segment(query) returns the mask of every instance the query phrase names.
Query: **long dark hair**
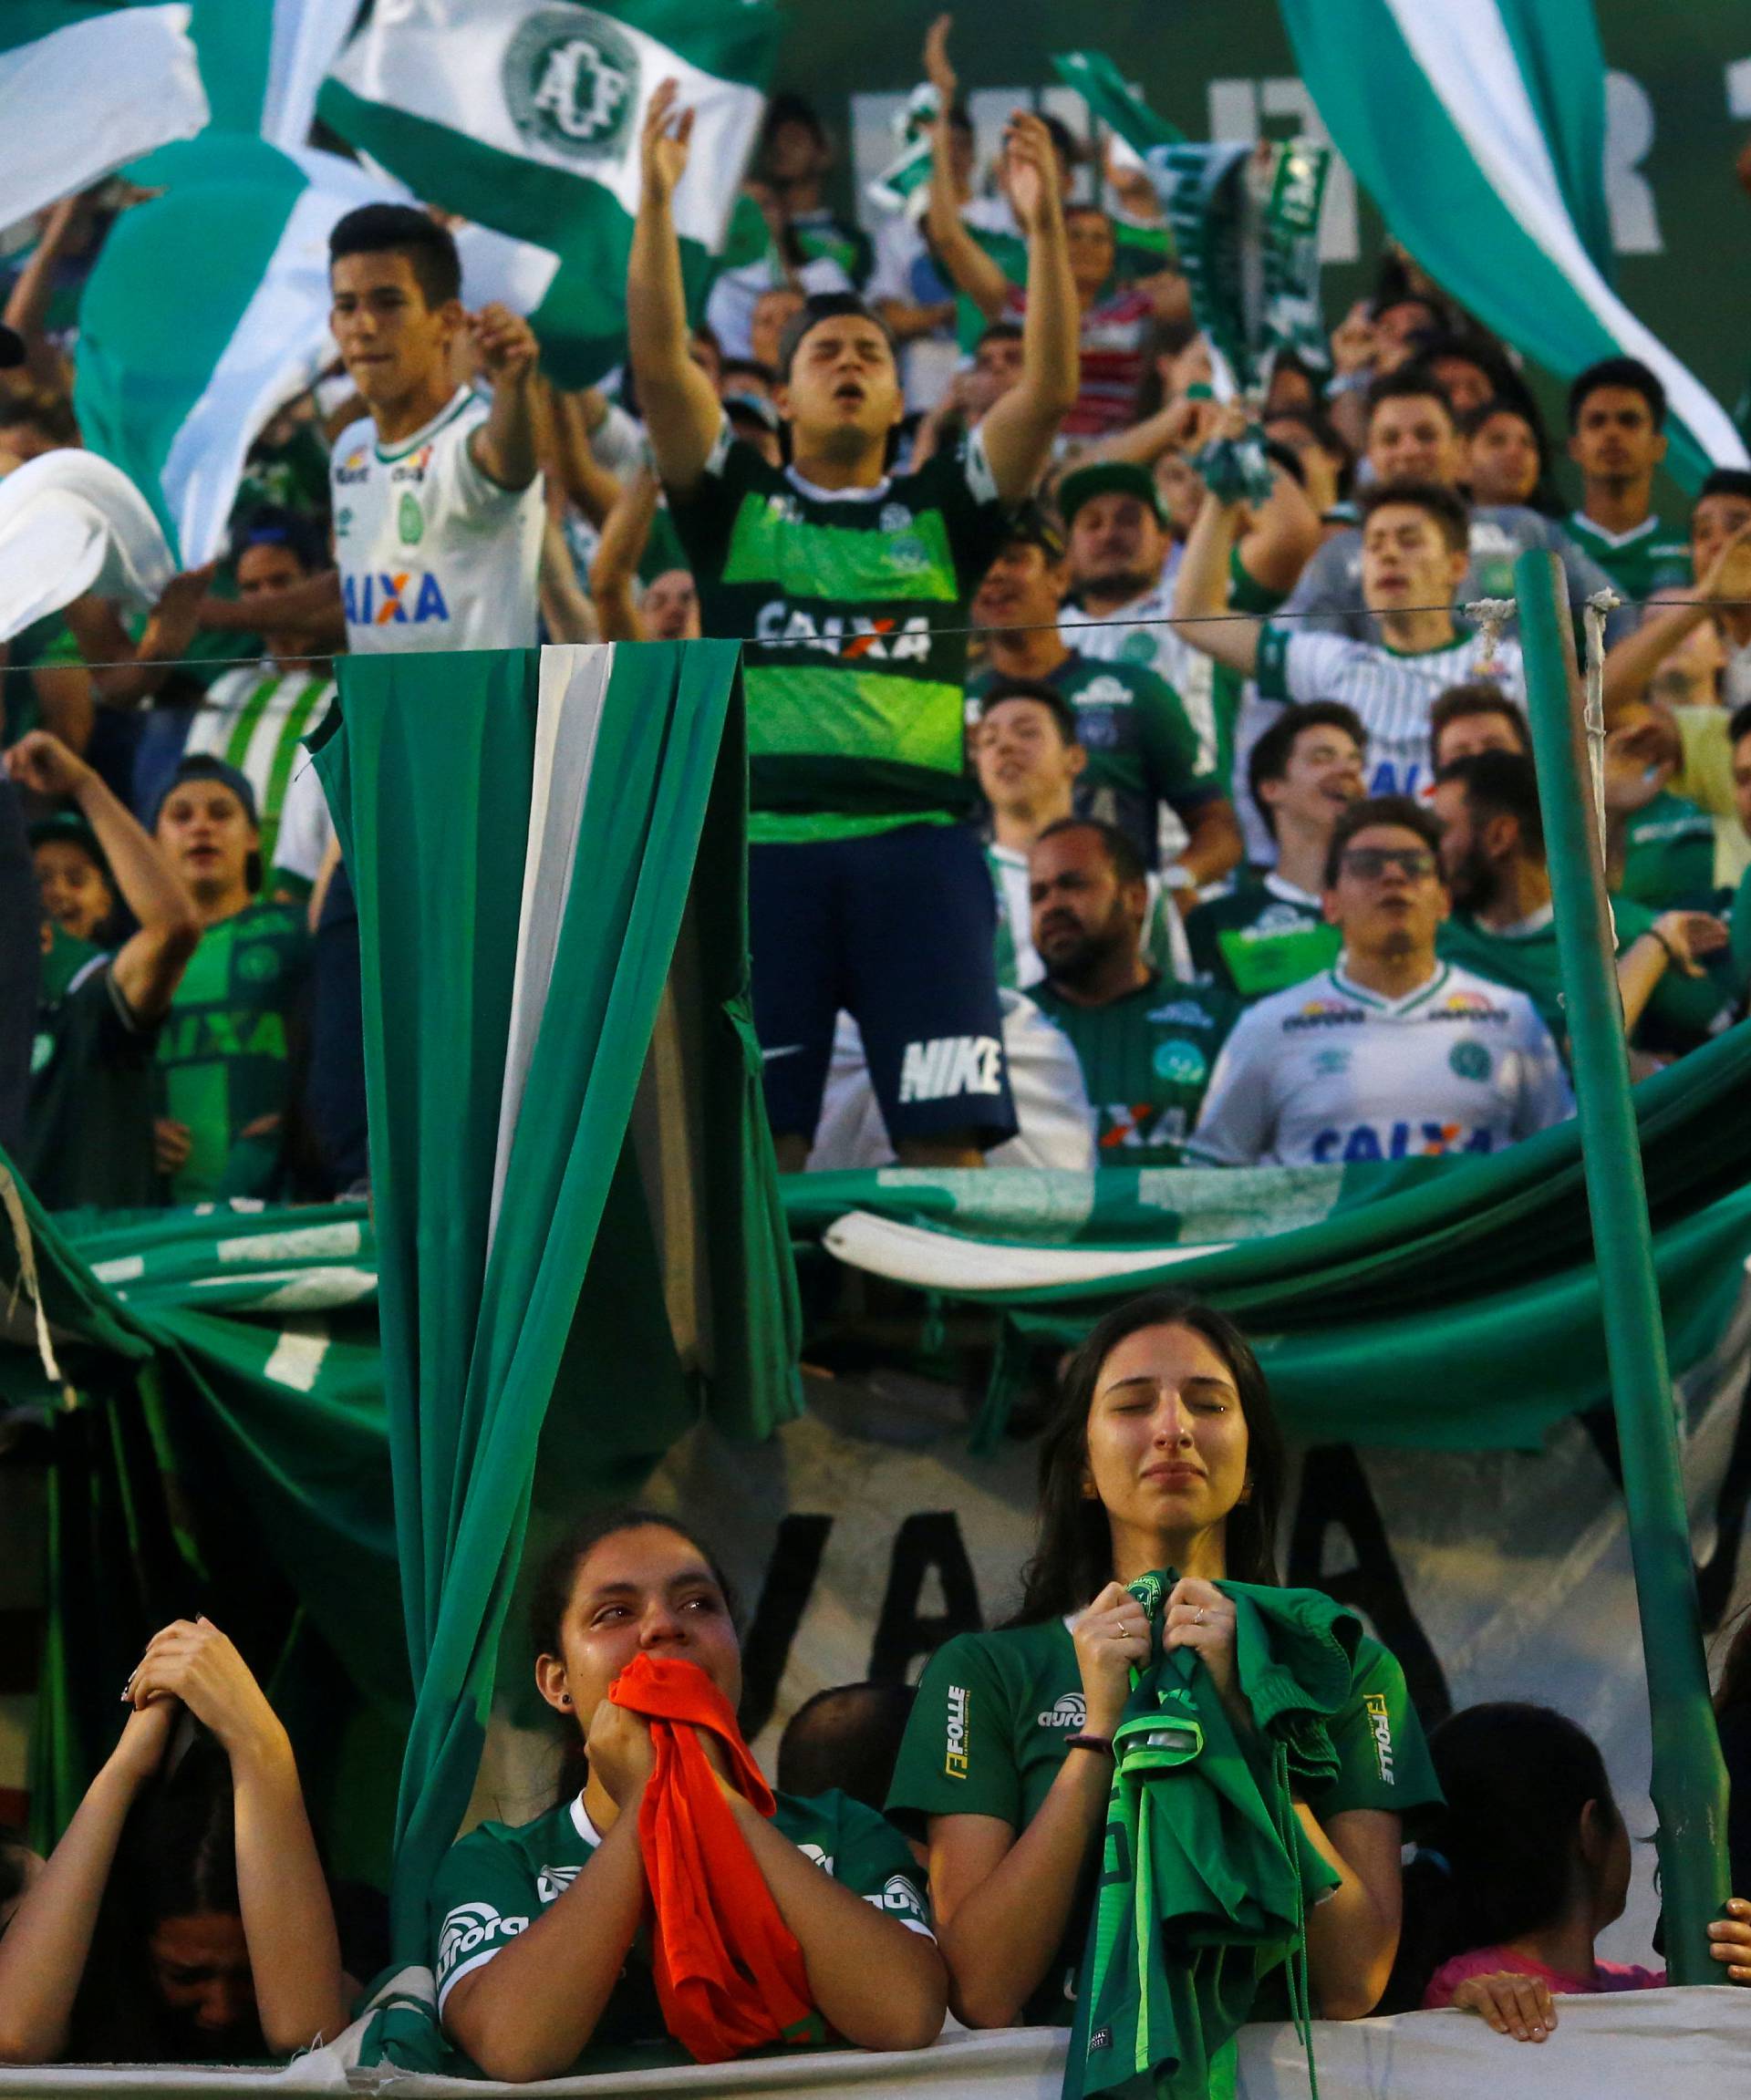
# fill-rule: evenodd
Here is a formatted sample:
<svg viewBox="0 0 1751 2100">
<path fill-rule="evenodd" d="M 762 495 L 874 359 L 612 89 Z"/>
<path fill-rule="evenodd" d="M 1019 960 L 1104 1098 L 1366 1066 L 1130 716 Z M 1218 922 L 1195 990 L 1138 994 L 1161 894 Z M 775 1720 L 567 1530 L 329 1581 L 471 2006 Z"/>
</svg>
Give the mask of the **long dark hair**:
<svg viewBox="0 0 1751 2100">
<path fill-rule="evenodd" d="M 1113 1310 L 1097 1322 L 1064 1369 L 1058 1405 L 1044 1433 L 1040 1452 L 1036 1546 L 1022 1576 L 1023 1598 L 1011 1625 L 1034 1624 L 1083 1609 L 1114 1575 L 1109 1519 L 1103 1504 L 1083 1495 L 1087 1464 L 1087 1424 L 1104 1361 L 1123 1340 L 1146 1328 L 1184 1327 L 1198 1334 L 1218 1354 L 1234 1381 L 1248 1430 L 1251 1495 L 1228 1513 L 1226 1528 L 1226 1571 L 1233 1579 L 1258 1584 L 1276 1583 L 1275 1538 L 1285 1481 L 1286 1459 L 1265 1376 L 1246 1337 L 1226 1315 L 1179 1292 L 1163 1289 L 1145 1294 Z"/>
<path fill-rule="evenodd" d="M 539 1565 L 530 1597 L 528 1621 L 532 1660 L 562 1653 L 562 1629 L 582 1561 L 602 1542 L 621 1533 L 647 1528 L 662 1528 L 684 1539 L 699 1552 L 721 1593 L 732 1624 L 741 1631 L 740 1600 L 718 1555 L 682 1517 L 627 1504 L 597 1510 L 578 1520 L 547 1552 Z M 566 1725 L 560 1758 L 555 1805 L 572 1799 L 587 1779 L 588 1764 L 580 1728 L 575 1723 Z"/>
</svg>

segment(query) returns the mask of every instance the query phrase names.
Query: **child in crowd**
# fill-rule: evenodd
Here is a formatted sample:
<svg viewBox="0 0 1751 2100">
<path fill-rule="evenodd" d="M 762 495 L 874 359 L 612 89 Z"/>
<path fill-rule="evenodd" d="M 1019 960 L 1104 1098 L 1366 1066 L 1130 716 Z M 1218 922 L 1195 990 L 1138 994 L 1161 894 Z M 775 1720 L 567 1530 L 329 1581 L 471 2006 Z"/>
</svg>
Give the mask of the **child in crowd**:
<svg viewBox="0 0 1751 2100">
<path fill-rule="evenodd" d="M 710 1554 L 668 1517 L 624 1510 L 587 1522 L 549 1557 L 531 1608 L 540 1696 L 567 1722 L 570 1751 L 555 1807 L 520 1827 L 488 1821 L 457 1843 L 438 1872 L 431 1897 L 439 2012 L 445 2032 L 490 2078 L 518 2082 L 563 2074 L 586 2047 L 669 2043 L 653 1938 L 660 1938 L 673 1975 L 678 1940 L 697 1956 L 706 1937 L 696 1919 L 665 1917 L 660 1889 L 667 1865 L 651 1836 L 662 1818 L 654 1723 L 609 1694 L 634 1663 L 661 1663 L 671 1684 L 700 1672 L 690 1704 L 719 1715 L 719 1729 L 665 1719 L 677 1742 L 691 1732 L 703 1746 L 751 1867 L 799 1954 L 813 2011 L 845 2043 L 875 2050 L 926 2047 L 941 2029 L 948 1984 L 927 1921 L 918 1873 L 904 1839 L 880 1815 L 836 1791 L 808 1798 L 779 1795 L 770 1821 L 748 1796 L 753 1774 L 731 1716 L 741 1690 L 741 1655 L 730 1588 Z M 749 1910 L 763 1909 L 762 1889 L 744 1877 Z M 713 1893 L 708 1888 L 684 1907 L 697 1914 Z"/>
<path fill-rule="evenodd" d="M 1548 1707 L 1499 1702 L 1466 1708 L 1434 1731 L 1429 1747 L 1447 1805 L 1431 1822 L 1431 1841 L 1409 1877 L 1406 1907 L 1422 1917 L 1406 1929 L 1435 1965 L 1421 1998 L 1425 2008 L 1454 2007 L 1478 2012 L 1497 2032 L 1522 2041 L 1544 2042 L 1558 2023 L 1555 1997 L 1659 1987 L 1667 1981 L 1664 1971 L 1598 1960 L 1594 1940 L 1624 1909 L 1631 1873 L 1630 1841 L 1598 1748 L 1582 1730 Z M 1751 1902 L 1734 1898 L 1725 1918 L 1710 1923 L 1711 1951 L 1735 1984 L 1751 1984 Z"/>
<path fill-rule="evenodd" d="M 130 1711 L 120 1738 L 47 1863 L 22 1872 L 22 1896 L 0 1942 L 0 2062 L 238 2062 L 291 2053 L 333 2037 L 345 2026 L 357 1987 L 343 1972 L 335 1919 L 286 1733 L 235 1647 L 205 1619 L 176 1621 L 154 1637 L 122 1694 Z"/>
</svg>

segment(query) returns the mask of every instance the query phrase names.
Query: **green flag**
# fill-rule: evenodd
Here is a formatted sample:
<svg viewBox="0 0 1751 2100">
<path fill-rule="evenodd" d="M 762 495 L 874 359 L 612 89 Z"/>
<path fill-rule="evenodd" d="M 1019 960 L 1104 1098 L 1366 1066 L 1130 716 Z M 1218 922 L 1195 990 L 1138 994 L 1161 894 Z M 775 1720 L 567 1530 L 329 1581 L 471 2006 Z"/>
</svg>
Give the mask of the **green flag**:
<svg viewBox="0 0 1751 2100">
<path fill-rule="evenodd" d="M 338 709 L 316 757 L 357 897 L 385 1386 L 407 1634 L 417 1696 L 399 1811 L 394 1922 L 398 1960 L 423 1960 L 427 1879 L 455 1832 L 472 1784 L 548 1408 L 586 1431 L 585 1458 L 553 1486 L 573 1507 L 624 1491 L 703 1409 L 730 1433 L 762 1435 L 797 1411 L 796 1319 L 746 988 L 743 706 L 735 644 L 701 642 L 341 659 Z"/>
<path fill-rule="evenodd" d="M 549 280 L 530 313 L 551 373 L 566 385 L 585 385 L 624 357 L 626 268 L 640 177 L 639 137 L 651 94 L 668 78 L 679 81 L 681 104 L 696 112 L 689 166 L 674 196 L 675 218 L 690 298 L 703 296 L 757 132 L 782 18 L 768 0 L 622 0 L 600 9 L 552 0 L 406 0 L 378 10 L 346 49 L 318 99 L 318 115 L 353 145 L 394 173 L 425 201 L 530 245 L 549 258 Z"/>
</svg>

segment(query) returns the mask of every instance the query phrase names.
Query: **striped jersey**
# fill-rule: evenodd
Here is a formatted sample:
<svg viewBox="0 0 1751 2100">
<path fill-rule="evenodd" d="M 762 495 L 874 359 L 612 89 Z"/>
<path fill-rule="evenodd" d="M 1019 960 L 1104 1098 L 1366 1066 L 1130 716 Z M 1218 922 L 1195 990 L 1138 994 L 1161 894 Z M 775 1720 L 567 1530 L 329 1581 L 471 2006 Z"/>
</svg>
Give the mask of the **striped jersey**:
<svg viewBox="0 0 1751 2100">
<path fill-rule="evenodd" d="M 1080 381 L 1077 399 L 1063 419 L 1061 434 L 1067 440 L 1083 440 L 1102 437 L 1129 425 L 1135 419 L 1137 390 L 1145 362 L 1144 347 L 1155 307 L 1147 293 L 1127 288 L 1099 301 L 1082 315 L 1080 324 Z M 1010 296 L 1010 317 L 1020 320 L 1025 313 L 1025 295 L 1019 290 Z"/>
<path fill-rule="evenodd" d="M 300 762 L 300 741 L 320 724 L 337 690 L 328 671 L 299 667 L 285 671 L 270 660 L 254 667 L 242 667 L 223 675 L 212 684 L 188 730 L 184 755 L 211 755 L 242 770 L 254 790 L 261 823 L 261 850 L 265 864 L 273 864 L 283 808 L 294 772 Z"/>
<path fill-rule="evenodd" d="M 732 440 L 726 419 L 698 487 L 670 506 L 698 584 L 706 635 L 742 640 L 750 767 L 751 843 L 800 843 L 875 833 L 910 822 L 955 821 L 972 807 L 963 735 L 967 600 L 997 550 L 1006 513 L 977 433 L 961 453 L 939 452 L 917 472 L 885 478 L 873 488 L 832 491 L 769 464 L 751 447 Z"/>
<path fill-rule="evenodd" d="M 1623 534 L 1613 534 L 1577 510 L 1567 521 L 1566 531 L 1576 545 L 1603 569 L 1622 598 L 1636 603 L 1674 586 L 1687 586 L 1694 581 L 1691 552 L 1687 536 L 1666 526 L 1656 513 Z"/>
<path fill-rule="evenodd" d="M 1259 1002 L 1242 1014 L 1218 1060 L 1187 1155 L 1215 1164 L 1322 1164 L 1495 1152 L 1565 1118 L 1574 1106 L 1553 1037 L 1527 995 L 1442 962 L 1424 986 L 1393 1001 L 1354 984 L 1339 961 L 1330 970 Z"/>
<path fill-rule="evenodd" d="M 1248 1004 L 1314 976 L 1335 961 L 1342 947 L 1342 935 L 1325 920 L 1321 898 L 1292 884 L 1273 869 L 1260 875 L 1248 869 L 1227 890 L 1197 905 L 1186 917 L 1186 931 L 1197 976 L 1230 992 Z"/>
<path fill-rule="evenodd" d="M 1428 718 L 1436 697 L 1452 686 L 1487 678 L 1522 706 L 1525 698 L 1523 665 L 1518 646 L 1506 640 L 1492 644 L 1483 634 L 1461 634 L 1436 649 L 1402 653 L 1388 645 L 1323 633 L 1309 633 L 1267 624 L 1260 633 L 1256 678 L 1259 702 L 1265 705 L 1333 700 L 1351 706 L 1367 728 L 1366 792 L 1371 796 L 1392 794 L 1426 795 L 1433 785 L 1433 760 Z"/>
<path fill-rule="evenodd" d="M 1173 585 L 1165 581 L 1111 615 L 1093 616 L 1068 605 L 1060 616 L 1060 627 L 1065 638 L 1082 656 L 1104 662 L 1119 662 L 1152 670 L 1177 697 L 1198 738 L 1197 770 L 1200 777 L 1217 772 L 1220 762 L 1221 738 L 1214 690 L 1214 661 L 1182 640 L 1173 626 Z"/>
<path fill-rule="evenodd" d="M 1047 980 L 1033 988 L 1031 996 L 1042 1013 L 1068 1038 L 1076 1053 L 1095 1119 L 1098 1165 L 1176 1165 L 1210 1081 L 1217 1052 L 1235 1019 L 1237 1005 L 1226 992 L 1157 977 L 1119 998 L 1093 1008 L 1069 1000 Z"/>
</svg>

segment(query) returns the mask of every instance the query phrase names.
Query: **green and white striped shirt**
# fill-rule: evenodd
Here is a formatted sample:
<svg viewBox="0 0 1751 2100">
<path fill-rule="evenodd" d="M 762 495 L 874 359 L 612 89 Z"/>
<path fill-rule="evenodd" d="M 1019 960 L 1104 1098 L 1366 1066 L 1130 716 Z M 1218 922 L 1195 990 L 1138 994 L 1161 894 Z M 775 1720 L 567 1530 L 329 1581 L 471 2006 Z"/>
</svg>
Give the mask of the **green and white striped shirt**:
<svg viewBox="0 0 1751 2100">
<path fill-rule="evenodd" d="M 216 757 L 243 771 L 254 790 L 260 816 L 264 864 L 272 866 L 283 808 L 295 769 L 304 760 L 299 743 L 323 719 L 337 688 L 326 667 L 299 666 L 286 671 L 269 659 L 255 667 L 240 667 L 221 676 L 208 690 L 205 702 L 190 727 L 184 753 Z"/>
</svg>

